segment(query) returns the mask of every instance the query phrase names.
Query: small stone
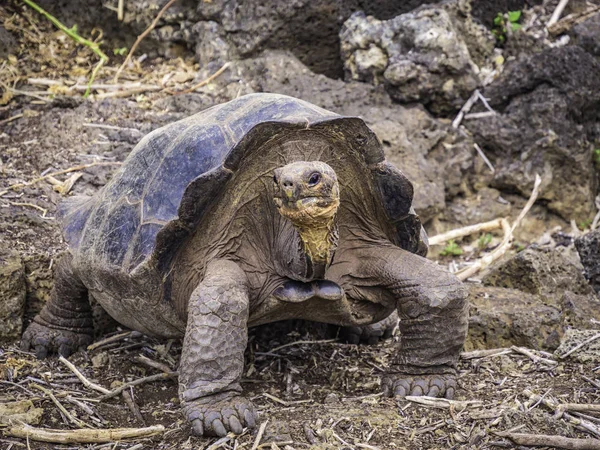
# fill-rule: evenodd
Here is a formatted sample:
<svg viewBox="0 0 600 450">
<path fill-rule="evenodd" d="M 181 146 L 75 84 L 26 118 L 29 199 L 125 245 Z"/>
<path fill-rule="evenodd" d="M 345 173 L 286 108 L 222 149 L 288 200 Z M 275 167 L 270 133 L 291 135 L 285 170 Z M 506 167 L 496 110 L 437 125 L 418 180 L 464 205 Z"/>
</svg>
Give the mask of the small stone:
<svg viewBox="0 0 600 450">
<path fill-rule="evenodd" d="M 91 359 L 93 368 L 99 368 L 107 366 L 109 362 L 109 357 L 107 353 L 108 352 L 101 352 L 101 353 L 94 355 Z"/>
<path fill-rule="evenodd" d="M 325 405 L 326 404 L 330 404 L 339 403 L 340 401 L 340 399 L 338 395 L 334 393 L 328 393 L 324 400 Z"/>
</svg>

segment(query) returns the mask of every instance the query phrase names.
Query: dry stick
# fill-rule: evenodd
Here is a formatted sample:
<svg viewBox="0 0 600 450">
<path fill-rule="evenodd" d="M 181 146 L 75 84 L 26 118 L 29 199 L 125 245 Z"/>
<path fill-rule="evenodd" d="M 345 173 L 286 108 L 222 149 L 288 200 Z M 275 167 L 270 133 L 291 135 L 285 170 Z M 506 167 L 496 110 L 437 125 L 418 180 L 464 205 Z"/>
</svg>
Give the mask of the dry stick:
<svg viewBox="0 0 600 450">
<path fill-rule="evenodd" d="M 518 445 L 533 446 L 540 446 L 557 448 L 575 450 L 600 450 L 600 440 L 596 439 L 578 439 L 552 435 L 539 435 L 520 433 L 495 433 L 496 435 L 509 439 Z"/>
<path fill-rule="evenodd" d="M 134 361 L 141 364 L 157 369 L 163 372 L 168 373 L 172 372 L 172 369 L 170 367 L 163 363 L 153 360 L 142 355 L 133 358 Z"/>
<path fill-rule="evenodd" d="M 519 353 L 530 358 L 534 363 L 542 362 L 551 365 L 557 365 L 558 363 L 557 361 L 541 357 L 536 355 L 531 351 L 525 348 L 514 346 L 510 347 L 514 352 Z"/>
<path fill-rule="evenodd" d="M 292 346 L 306 344 L 321 344 L 332 343 L 337 342 L 337 339 L 328 339 L 326 340 L 303 340 L 285 344 L 270 350 L 269 351 L 268 353 L 273 353 L 284 348 L 286 348 Z"/>
<path fill-rule="evenodd" d="M 452 127 L 456 129 L 460 124 L 465 116 L 470 110 L 475 103 L 479 98 L 479 91 L 475 90 L 469 99 L 465 103 L 461 109 L 452 123 Z"/>
<path fill-rule="evenodd" d="M 555 36 L 566 32 L 575 25 L 580 23 L 586 20 L 593 15 L 600 9 L 600 5 L 595 5 L 588 9 L 579 13 L 574 14 L 570 14 L 551 26 L 547 27 L 549 34 Z"/>
<path fill-rule="evenodd" d="M 144 426 L 146 426 L 146 423 L 137 404 L 136 404 L 130 391 L 124 390 L 122 393 L 125 402 L 130 410 L 134 415 L 138 422 Z"/>
<path fill-rule="evenodd" d="M 92 351 L 104 345 L 118 341 L 126 338 L 131 336 L 134 332 L 130 331 L 126 332 L 125 332 L 108 337 L 90 345 L 87 348 L 88 351 Z"/>
<path fill-rule="evenodd" d="M 560 0 L 557 6 L 547 24 L 546 27 L 547 28 L 558 22 L 558 21 L 564 10 L 569 1 L 570 0 Z"/>
<path fill-rule="evenodd" d="M 505 254 L 508 249 L 510 248 L 512 237 L 510 230 L 510 223 L 505 219 L 501 219 L 501 223 L 504 234 L 503 242 L 492 252 L 479 259 L 472 265 L 455 273 L 455 274 L 459 280 L 464 281 L 478 272 L 482 269 L 488 266 Z"/>
<path fill-rule="evenodd" d="M 432 397 L 426 396 L 406 396 L 405 400 L 420 404 L 425 406 L 429 406 L 439 408 L 449 408 L 453 406 L 459 408 L 464 409 L 470 406 L 481 406 L 483 401 L 475 400 L 461 401 L 455 400 L 451 400 L 443 398 Z"/>
<path fill-rule="evenodd" d="M 535 402 L 539 402 L 546 407 L 556 413 L 561 414 L 559 417 L 561 417 L 580 430 L 587 432 L 597 437 L 600 437 L 600 432 L 597 427 L 585 419 L 577 418 L 570 414 L 561 410 L 560 405 L 547 398 L 543 398 L 529 390 L 525 389 L 523 392 L 524 395 L 528 396 L 530 401 Z"/>
<path fill-rule="evenodd" d="M 91 426 L 80 420 L 75 418 L 59 401 L 54 395 L 51 391 L 37 384 L 32 384 L 31 386 L 45 393 L 54 403 L 58 408 L 65 416 L 71 422 L 75 425 L 81 428 L 85 427 L 92 428 Z"/>
<path fill-rule="evenodd" d="M 261 424 L 259 429 L 255 440 L 251 449 L 251 450 L 255 450 L 257 449 L 259 445 L 268 423 L 268 418 L 266 421 Z"/>
<path fill-rule="evenodd" d="M 495 168 L 484 153 L 483 151 L 477 143 L 474 143 L 474 147 L 480 156 L 488 167 L 492 173 L 495 173 Z"/>
<path fill-rule="evenodd" d="M 231 63 L 227 62 L 219 69 L 212 75 L 193 86 L 183 91 L 177 92 L 171 90 L 165 89 L 165 91 L 171 94 L 176 95 L 191 93 L 203 86 L 208 84 L 220 75 L 229 67 Z"/>
<path fill-rule="evenodd" d="M 533 190 L 528 201 L 511 227 L 509 225 L 507 219 L 502 219 L 502 225 L 505 236 L 499 247 L 489 254 L 478 260 L 472 265 L 454 274 L 461 280 L 465 280 L 502 257 L 509 250 L 513 237 L 513 232 L 534 204 L 538 196 L 541 183 L 541 177 L 536 173 Z"/>
<path fill-rule="evenodd" d="M 77 166 L 55 172 L 36 178 L 30 182 L 15 184 L 10 186 L 5 190 L 0 192 L 0 197 L 6 193 L 11 190 L 16 190 L 20 189 L 24 187 L 30 186 L 46 179 L 71 172 L 78 171 L 97 166 L 119 165 L 123 164 L 120 162 L 96 162 Z"/>
<path fill-rule="evenodd" d="M 155 27 L 162 16 L 166 11 L 176 0 L 169 0 L 167 4 L 161 9 L 153 21 L 143 33 L 139 35 L 128 53 L 126 58 L 122 64 L 118 69 L 114 77 L 114 83 L 117 83 L 121 73 L 128 64 L 132 57 L 136 49 L 140 43 Z"/>
<path fill-rule="evenodd" d="M 567 357 L 580 349 L 585 346 L 598 339 L 600 339 L 600 334 L 597 334 L 592 337 L 581 343 L 562 355 L 559 355 L 559 359 L 563 359 Z"/>
<path fill-rule="evenodd" d="M 58 28 L 76 42 L 84 45 L 91 49 L 100 59 L 100 61 L 92 72 L 88 84 L 88 88 L 85 93 L 84 97 L 88 96 L 90 92 L 90 87 L 98 71 L 103 64 L 109 61 L 108 55 L 101 51 L 98 44 L 94 42 L 84 38 L 77 33 L 74 28 L 68 28 L 57 19 L 39 6 L 31 0 L 21 0 L 26 4 L 33 9 L 44 16 Z"/>
<path fill-rule="evenodd" d="M 88 380 L 72 363 L 62 356 L 60 356 L 58 360 L 68 367 L 82 382 L 87 388 L 93 389 L 104 394 L 110 393 L 111 391 Z"/>
<path fill-rule="evenodd" d="M 502 219 L 496 219 L 491 221 L 468 226 L 461 228 L 452 230 L 429 238 L 429 245 L 438 245 L 450 240 L 459 238 L 480 232 L 485 232 L 494 230 L 502 227 L 501 223 Z"/>
<path fill-rule="evenodd" d="M 141 378 L 124 384 L 113 390 L 108 392 L 104 396 L 100 397 L 101 402 L 102 401 L 112 398 L 118 395 L 125 390 L 130 388 L 130 387 L 139 385 L 144 383 L 151 382 L 173 378 L 178 376 L 178 372 L 171 372 L 167 373 L 163 373 Z"/>
<path fill-rule="evenodd" d="M 23 117 L 23 116 L 22 112 L 21 114 L 17 114 L 6 119 L 0 120 L 0 125 L 2 125 L 18 119 Z"/>
<path fill-rule="evenodd" d="M 118 441 L 125 439 L 148 437 L 164 432 L 164 426 L 160 425 L 142 428 L 89 429 L 66 430 L 34 428 L 28 425 L 22 425 L 18 426 L 14 426 L 4 431 L 6 435 L 21 438 L 26 438 L 38 441 L 57 443 L 102 443 Z"/>
<path fill-rule="evenodd" d="M 559 404 L 559 409 L 564 412 L 564 411 L 577 412 L 600 412 L 600 404 L 585 404 L 569 403 Z"/>
<path fill-rule="evenodd" d="M 460 354 L 460 358 L 466 360 L 481 358 L 492 356 L 497 356 L 502 355 L 509 354 L 513 353 L 512 349 L 506 348 L 499 348 L 495 349 L 491 349 L 477 350 L 469 352 L 463 352 Z"/>
</svg>

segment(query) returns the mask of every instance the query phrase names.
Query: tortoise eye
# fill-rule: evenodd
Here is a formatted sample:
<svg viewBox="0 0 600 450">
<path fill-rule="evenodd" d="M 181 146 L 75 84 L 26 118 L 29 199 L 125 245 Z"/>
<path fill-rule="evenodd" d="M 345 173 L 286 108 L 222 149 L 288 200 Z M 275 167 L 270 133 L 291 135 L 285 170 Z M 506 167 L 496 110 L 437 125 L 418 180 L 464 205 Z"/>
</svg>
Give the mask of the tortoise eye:
<svg viewBox="0 0 600 450">
<path fill-rule="evenodd" d="M 318 173 L 313 173 L 310 177 L 308 183 L 309 186 L 314 186 L 319 183 L 321 179 L 321 175 Z"/>
</svg>

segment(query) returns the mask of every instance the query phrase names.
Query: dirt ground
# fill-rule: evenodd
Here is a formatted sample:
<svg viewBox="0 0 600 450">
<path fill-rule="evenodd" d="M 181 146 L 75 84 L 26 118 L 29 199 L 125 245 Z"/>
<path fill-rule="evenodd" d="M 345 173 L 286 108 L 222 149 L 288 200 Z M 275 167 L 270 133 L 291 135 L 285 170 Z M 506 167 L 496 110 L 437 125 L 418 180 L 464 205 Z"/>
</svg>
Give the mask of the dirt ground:
<svg viewBox="0 0 600 450">
<path fill-rule="evenodd" d="M 27 400 L 43 410 L 38 427 L 61 429 L 135 427 L 163 424 L 165 431 L 155 437 L 92 445 L 46 444 L 7 436 L 0 426 L 0 448 L 178 449 L 229 448 L 397 449 L 520 448 L 497 434 L 505 431 L 590 438 L 573 416 L 559 415 L 541 402 L 530 399 L 529 391 L 557 403 L 598 403 L 600 399 L 596 364 L 552 363 L 530 357 L 515 352 L 461 361 L 457 403 L 440 407 L 424 406 L 412 401 L 388 399 L 379 394 L 379 376 L 386 370 L 394 343 L 390 341 L 374 346 L 341 345 L 297 325 L 252 329 L 243 386 L 260 411 L 260 422 L 267 425 L 259 443 L 256 430 L 223 439 L 192 437 L 180 411 L 175 378 L 141 384 L 124 391 L 133 396 L 127 403 L 123 395 L 99 402 L 101 394 L 83 386 L 73 373 L 55 358 L 41 361 L 11 345 L 0 348 L 0 403 Z M 213 90 L 209 84 L 199 92 L 175 95 L 171 92 L 191 88 L 196 67 L 192 58 L 143 60 L 123 73 L 120 83 L 138 83 L 143 87 L 125 96 L 110 89 L 96 88 L 89 100 L 82 97 L 87 78 L 98 60 L 89 49 L 74 43 L 41 17 L 19 5 L 0 6 L 0 24 L 18 38 L 0 64 L 0 240 L 1 256 L 16 251 L 24 262 L 27 281 L 27 315 L 28 320 L 48 297 L 53 263 L 65 249 L 55 217 L 56 206 L 74 181 L 70 194 L 92 194 L 103 186 L 140 138 L 150 130 L 228 98 L 230 94 Z M 175 371 L 179 358 L 180 342 L 162 342 L 131 333 L 117 341 L 68 358 L 87 378 L 110 390 L 122 383 L 162 372 L 135 359 L 144 356 Z M 116 57 L 98 73 L 97 84 L 112 79 L 122 57 Z M 87 425 L 75 425 L 39 386 L 46 388 L 71 415 Z M 590 423 L 600 423 L 600 419 L 590 416 Z M 161 88 L 143 89 L 146 84 Z"/>
</svg>

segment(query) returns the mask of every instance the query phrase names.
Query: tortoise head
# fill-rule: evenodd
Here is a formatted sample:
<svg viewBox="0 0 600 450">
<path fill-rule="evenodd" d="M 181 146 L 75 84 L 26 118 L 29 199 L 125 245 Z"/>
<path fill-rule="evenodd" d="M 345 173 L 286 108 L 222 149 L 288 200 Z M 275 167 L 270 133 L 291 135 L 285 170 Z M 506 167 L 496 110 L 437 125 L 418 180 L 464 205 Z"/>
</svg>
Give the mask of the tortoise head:
<svg viewBox="0 0 600 450">
<path fill-rule="evenodd" d="M 291 221 L 293 225 L 302 230 L 317 228 L 329 227 L 336 213 L 340 203 L 339 186 L 335 171 L 326 163 L 319 161 L 298 161 L 274 170 L 274 201 L 280 214 Z"/>
</svg>

